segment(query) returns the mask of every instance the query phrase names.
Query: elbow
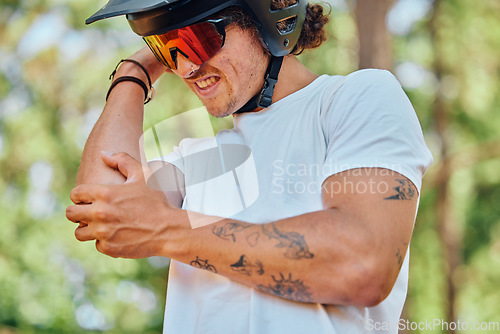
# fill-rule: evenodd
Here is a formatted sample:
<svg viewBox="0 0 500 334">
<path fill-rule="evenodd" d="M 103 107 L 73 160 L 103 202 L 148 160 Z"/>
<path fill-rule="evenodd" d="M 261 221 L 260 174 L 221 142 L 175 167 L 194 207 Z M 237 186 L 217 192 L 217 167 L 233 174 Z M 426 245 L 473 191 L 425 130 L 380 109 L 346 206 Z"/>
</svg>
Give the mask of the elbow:
<svg viewBox="0 0 500 334">
<path fill-rule="evenodd" d="M 393 288 L 388 289 L 385 285 L 377 285 L 370 283 L 363 289 L 365 293 L 359 298 L 358 303 L 359 306 L 368 307 L 373 307 L 378 305 L 384 301 L 388 296 Z"/>
<path fill-rule="evenodd" d="M 352 278 L 352 282 L 356 283 L 352 285 L 351 296 L 352 296 L 351 303 L 353 305 L 363 307 L 373 307 L 383 302 L 389 295 L 395 283 L 397 276 L 392 275 L 392 271 L 381 268 L 380 263 L 376 263 L 373 265 L 363 265 L 361 270 L 357 269 L 355 277 Z"/>
</svg>

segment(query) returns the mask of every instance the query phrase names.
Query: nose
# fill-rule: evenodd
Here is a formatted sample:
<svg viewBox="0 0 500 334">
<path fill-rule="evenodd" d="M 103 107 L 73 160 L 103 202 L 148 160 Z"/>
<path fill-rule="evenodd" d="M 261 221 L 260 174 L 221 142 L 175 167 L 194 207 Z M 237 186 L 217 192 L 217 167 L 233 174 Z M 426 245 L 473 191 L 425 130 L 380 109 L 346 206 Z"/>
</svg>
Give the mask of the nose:
<svg viewBox="0 0 500 334">
<path fill-rule="evenodd" d="M 177 69 L 172 71 L 176 74 L 182 78 L 187 78 L 193 75 L 201 66 L 202 65 L 197 65 L 186 57 L 180 52 L 177 52 L 177 58 L 176 56 L 177 62 Z"/>
</svg>

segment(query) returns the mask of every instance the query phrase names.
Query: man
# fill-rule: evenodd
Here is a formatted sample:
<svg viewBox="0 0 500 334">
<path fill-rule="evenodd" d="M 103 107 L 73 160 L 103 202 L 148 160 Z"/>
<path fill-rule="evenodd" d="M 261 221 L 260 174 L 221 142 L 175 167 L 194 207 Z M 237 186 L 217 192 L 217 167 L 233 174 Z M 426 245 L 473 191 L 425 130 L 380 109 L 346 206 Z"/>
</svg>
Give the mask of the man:
<svg viewBox="0 0 500 334">
<path fill-rule="evenodd" d="M 432 159 L 424 141 L 418 120 L 399 84 L 389 72 L 374 70 L 360 71 L 347 76 L 317 76 L 302 65 L 293 54 L 322 43 L 326 20 L 320 5 L 309 5 L 304 1 L 253 0 L 227 1 L 136 1 L 112 0 L 89 21 L 125 14 L 134 31 L 143 36 L 153 53 L 144 48 L 119 66 L 108 94 L 107 104 L 85 147 L 76 187 L 70 195 L 74 205 L 67 208 L 67 219 L 80 224 L 74 233 L 79 241 L 95 240 L 98 251 L 114 257 L 139 258 L 162 255 L 171 259 L 164 330 L 168 333 L 330 333 L 397 332 L 397 325 L 406 295 L 408 275 L 408 250 L 418 203 L 421 180 Z M 201 100 L 210 114 L 219 117 L 234 115 L 234 129 L 219 132 L 215 138 L 186 139 L 169 155 L 143 168 L 139 144 L 142 133 L 143 103 L 149 95 L 149 87 L 166 71 L 178 75 Z M 163 192 L 147 187 L 155 177 Z M 236 146 L 249 149 L 245 154 L 228 149 Z M 241 161 L 252 162 L 242 167 Z"/>
</svg>

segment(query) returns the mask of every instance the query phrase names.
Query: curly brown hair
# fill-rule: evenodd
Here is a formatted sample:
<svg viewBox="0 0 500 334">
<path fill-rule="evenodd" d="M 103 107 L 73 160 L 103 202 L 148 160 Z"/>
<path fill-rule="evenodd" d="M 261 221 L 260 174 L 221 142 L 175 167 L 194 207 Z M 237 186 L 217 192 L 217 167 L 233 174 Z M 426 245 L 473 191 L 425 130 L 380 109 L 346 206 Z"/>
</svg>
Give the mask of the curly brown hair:
<svg viewBox="0 0 500 334">
<path fill-rule="evenodd" d="M 323 6 L 320 4 L 308 4 L 306 16 L 297 44 L 291 52 L 291 54 L 298 55 L 307 49 L 311 49 L 319 47 L 326 39 L 325 25 L 330 21 L 328 16 L 331 12 L 325 13 Z M 297 0 L 272 0 L 270 8 L 273 10 L 277 10 L 286 8 L 297 3 Z M 278 29 L 286 29 L 287 21 L 278 22 Z"/>
<path fill-rule="evenodd" d="M 291 52 L 291 54 L 298 55 L 307 49 L 311 49 L 319 47 L 326 39 L 325 25 L 329 22 L 329 16 L 330 12 L 325 12 L 323 4 L 308 4 L 305 20 L 297 44 Z M 240 7 L 231 7 L 216 14 L 219 16 L 232 16 L 240 28 L 247 30 L 254 30 L 257 34 L 257 30 L 249 15 L 243 11 Z M 270 10 L 277 10 L 286 8 L 297 3 L 297 0 L 272 0 L 270 6 Z M 287 30 L 287 25 L 291 23 L 287 20 L 276 23 L 279 30 Z M 326 2 L 325 5 L 329 6 Z"/>
</svg>

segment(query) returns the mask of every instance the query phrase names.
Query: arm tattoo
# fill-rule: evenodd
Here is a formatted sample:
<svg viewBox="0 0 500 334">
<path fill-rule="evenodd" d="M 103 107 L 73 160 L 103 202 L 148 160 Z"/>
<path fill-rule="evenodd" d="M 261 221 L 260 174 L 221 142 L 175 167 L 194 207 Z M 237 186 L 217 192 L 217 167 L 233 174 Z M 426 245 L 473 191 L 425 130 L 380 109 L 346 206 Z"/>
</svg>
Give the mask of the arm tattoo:
<svg viewBox="0 0 500 334">
<path fill-rule="evenodd" d="M 242 255 L 238 261 L 239 262 L 233 263 L 235 264 L 230 265 L 231 269 L 242 274 L 249 276 L 253 273 L 253 269 L 257 270 L 257 274 L 261 275 L 264 273 L 263 266 L 261 262 L 257 260 L 255 263 L 250 262 L 245 255 Z"/>
<path fill-rule="evenodd" d="M 404 255 L 404 250 L 408 248 L 408 243 L 402 241 L 401 243 L 404 248 L 403 247 L 403 251 L 398 247 L 396 254 L 396 256 L 399 267 L 403 264 L 405 256 Z"/>
<path fill-rule="evenodd" d="M 276 296 L 292 300 L 302 302 L 312 302 L 311 293 L 308 291 L 308 287 L 304 285 L 303 281 L 299 280 L 292 280 L 290 273 L 286 279 L 281 272 L 278 280 L 273 274 L 272 277 L 274 282 L 266 286 L 260 284 L 256 287 L 262 291 Z"/>
<path fill-rule="evenodd" d="M 384 199 L 386 200 L 410 200 L 415 196 L 416 192 L 411 181 L 410 181 L 406 179 L 395 179 L 401 184 L 398 186 L 393 188 L 398 193 L 394 195 L 386 198 Z"/>
<path fill-rule="evenodd" d="M 217 273 L 216 267 L 208 263 L 208 260 L 201 260 L 197 255 L 196 259 L 190 262 L 190 265 L 196 268 L 203 269 L 210 271 L 214 273 Z"/>
<path fill-rule="evenodd" d="M 296 232 L 285 232 L 278 230 L 274 223 L 271 223 L 272 230 L 267 230 L 265 226 L 266 225 L 262 225 L 263 233 L 271 239 L 275 239 L 280 242 L 274 247 L 281 248 L 286 248 L 285 257 L 292 259 L 298 259 L 305 258 L 309 259 L 315 256 L 309 251 L 307 243 L 305 241 L 304 236 Z"/>
<path fill-rule="evenodd" d="M 248 243 L 251 247 L 255 247 L 257 244 L 258 240 L 260 236 L 260 234 L 259 232 L 255 232 L 249 235 L 248 235 L 246 239 Z"/>
<path fill-rule="evenodd" d="M 399 266 L 401 266 L 403 262 L 404 258 L 403 258 L 401 250 L 398 247 L 396 254 L 397 262 Z"/>
<path fill-rule="evenodd" d="M 213 227 L 212 232 L 217 236 L 225 240 L 232 240 L 234 243 L 236 240 L 235 233 L 241 232 L 242 231 L 251 226 L 252 226 L 252 224 L 237 222 L 228 222 L 230 223 L 225 223 L 223 226 L 217 225 Z"/>
</svg>

